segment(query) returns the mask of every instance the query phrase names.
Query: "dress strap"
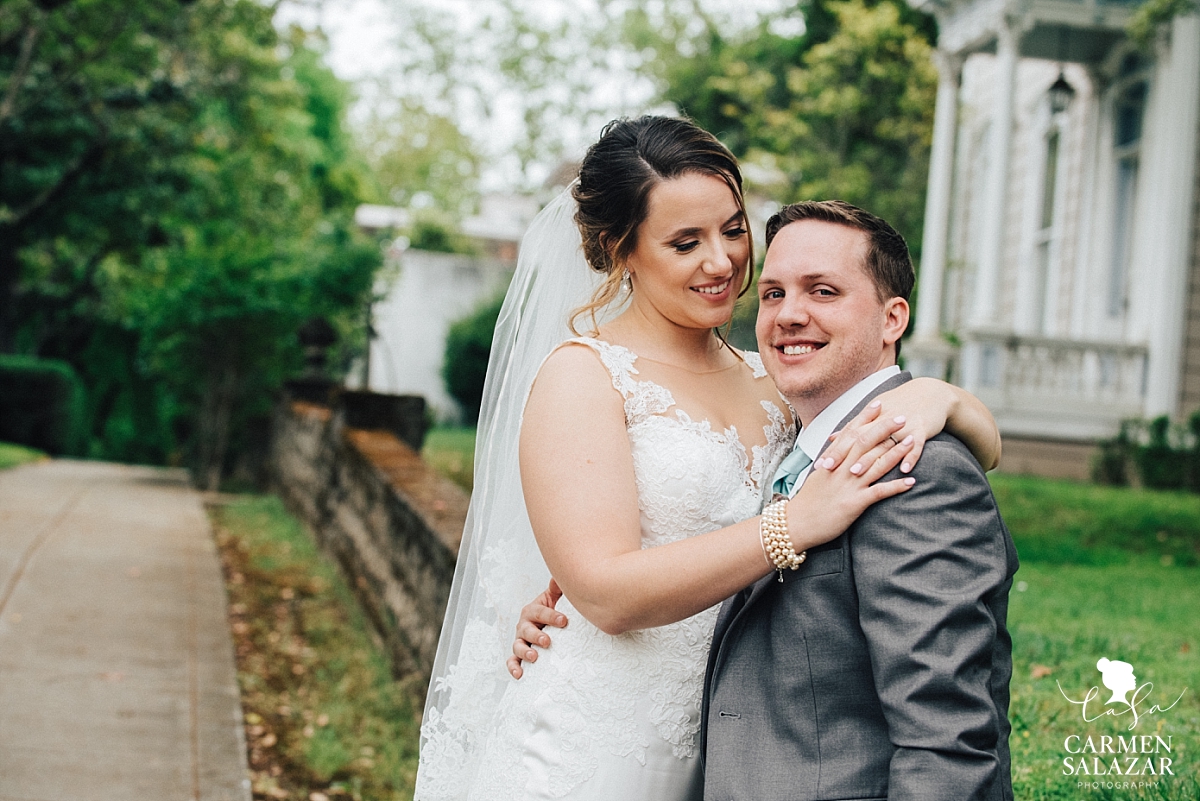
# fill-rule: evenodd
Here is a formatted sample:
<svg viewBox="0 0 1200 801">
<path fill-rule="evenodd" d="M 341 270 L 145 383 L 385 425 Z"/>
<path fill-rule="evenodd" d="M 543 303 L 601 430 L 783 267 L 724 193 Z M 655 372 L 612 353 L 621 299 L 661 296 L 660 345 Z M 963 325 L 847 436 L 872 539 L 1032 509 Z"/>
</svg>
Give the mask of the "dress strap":
<svg viewBox="0 0 1200 801">
<path fill-rule="evenodd" d="M 634 379 L 639 372 L 634 364 L 638 357 L 634 352 L 625 347 L 590 337 L 580 337 L 567 340 L 562 344 L 572 343 L 584 345 L 594 350 L 609 373 L 614 387 L 624 397 L 624 408 L 627 425 L 635 424 L 649 416 L 662 414 L 675 404 L 674 398 L 666 388 L 652 381 Z"/>
<path fill-rule="evenodd" d="M 753 377 L 757 379 L 765 377 L 767 374 L 760 353 L 753 351 L 742 351 L 738 351 L 743 358 L 745 362 L 752 370 Z"/>
<path fill-rule="evenodd" d="M 595 352 L 609 373 L 614 387 L 627 400 L 636 389 L 637 381 L 632 377 L 639 373 L 634 364 L 638 356 L 627 348 L 590 337 L 577 337 L 564 341 L 564 345 L 569 343 L 585 345 Z"/>
</svg>

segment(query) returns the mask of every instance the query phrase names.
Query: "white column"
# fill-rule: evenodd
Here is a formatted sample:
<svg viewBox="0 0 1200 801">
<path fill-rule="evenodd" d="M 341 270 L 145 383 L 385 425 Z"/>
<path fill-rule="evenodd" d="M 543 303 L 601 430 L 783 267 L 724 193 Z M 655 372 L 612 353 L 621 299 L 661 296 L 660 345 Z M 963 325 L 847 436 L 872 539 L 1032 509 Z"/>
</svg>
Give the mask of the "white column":
<svg viewBox="0 0 1200 801">
<path fill-rule="evenodd" d="M 970 322 L 973 328 L 995 323 L 996 304 L 1003 242 L 1005 231 L 1005 216 L 1013 123 L 1014 88 L 1018 51 L 1018 34 L 1008 21 L 1004 20 L 997 35 L 997 57 L 995 73 L 995 113 L 991 127 L 987 183 L 984 189 L 985 205 L 979 264 L 978 264 Z"/>
<path fill-rule="evenodd" d="M 1094 240 L 1093 230 L 1104 231 L 1108 228 L 1096 224 L 1095 219 L 1099 209 L 1105 206 L 1096 201 L 1096 188 L 1099 184 L 1098 175 L 1100 168 L 1100 126 L 1104 117 L 1100 112 L 1100 78 L 1097 69 L 1088 68 L 1088 91 L 1079 93 L 1075 101 L 1085 104 L 1081 116 L 1084 132 L 1084 152 L 1080 162 L 1082 169 L 1081 191 L 1076 238 L 1076 258 L 1073 267 L 1073 286 L 1069 325 L 1069 336 L 1075 339 L 1098 338 L 1094 316 L 1103 313 L 1101 304 L 1092 300 L 1095 294 L 1097 285 L 1103 286 L 1105 272 L 1097 266 L 1097 254 L 1102 251 Z"/>
<path fill-rule="evenodd" d="M 958 109 L 958 98 L 962 61 L 960 56 L 938 50 L 934 52 L 939 74 L 922 246 L 919 298 L 914 336 L 918 340 L 926 341 L 939 339 L 948 234 Z"/>
<path fill-rule="evenodd" d="M 1159 49 L 1159 64 L 1153 85 L 1153 114 L 1147 114 L 1146 127 L 1148 138 L 1141 153 L 1149 160 L 1146 179 L 1138 188 L 1138 202 L 1153 205 L 1138 217 L 1148 222 L 1146 266 L 1157 276 L 1151 289 L 1152 306 L 1148 309 L 1149 335 L 1146 410 L 1147 417 L 1178 413 L 1181 368 L 1184 344 L 1191 229 L 1194 201 L 1197 127 L 1200 122 L 1200 16 L 1190 15 L 1174 19 L 1169 47 Z"/>
</svg>

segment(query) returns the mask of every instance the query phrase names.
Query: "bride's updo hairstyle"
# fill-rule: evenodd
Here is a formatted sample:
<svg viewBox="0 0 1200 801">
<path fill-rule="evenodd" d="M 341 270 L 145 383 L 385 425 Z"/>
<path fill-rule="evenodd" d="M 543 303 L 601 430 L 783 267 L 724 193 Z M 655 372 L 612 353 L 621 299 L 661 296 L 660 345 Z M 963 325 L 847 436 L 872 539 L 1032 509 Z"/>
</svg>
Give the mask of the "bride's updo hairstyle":
<svg viewBox="0 0 1200 801">
<path fill-rule="evenodd" d="M 612 303 L 620 294 L 625 262 L 637 247 L 637 230 L 646 217 L 650 192 L 660 182 L 693 173 L 712 175 L 727 183 L 744 218 L 746 213 L 742 191 L 742 178 L 735 156 L 711 134 L 685 119 L 645 116 L 635 119 L 618 119 L 606 124 L 598 141 L 589 148 L 580 168 L 579 179 L 572 192 L 578 208 L 575 218 L 581 234 L 583 254 L 592 269 L 606 276 L 589 302 L 573 312 L 568 323 L 573 333 L 579 334 L 574 325 L 580 316 L 590 315 L 593 335 L 597 332 L 596 312 Z M 752 270 L 748 269 L 739 297 L 747 291 L 752 281 Z M 752 249 L 746 265 L 754 264 Z"/>
</svg>

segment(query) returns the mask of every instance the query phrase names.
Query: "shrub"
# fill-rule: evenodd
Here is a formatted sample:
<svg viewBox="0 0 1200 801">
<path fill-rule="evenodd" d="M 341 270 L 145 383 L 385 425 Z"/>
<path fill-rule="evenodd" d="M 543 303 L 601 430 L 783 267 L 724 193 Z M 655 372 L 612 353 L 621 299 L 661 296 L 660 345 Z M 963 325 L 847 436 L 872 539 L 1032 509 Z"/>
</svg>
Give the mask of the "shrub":
<svg viewBox="0 0 1200 801">
<path fill-rule="evenodd" d="M 409 234 L 409 247 L 420 250 L 471 255 L 476 255 L 478 250 L 472 241 L 461 233 L 450 216 L 433 210 L 423 210 L 416 215 Z"/>
<path fill-rule="evenodd" d="M 1137 421 L 1127 420 L 1122 422 L 1117 436 L 1110 440 L 1104 440 L 1099 443 L 1099 451 L 1092 464 L 1092 479 L 1099 484 L 1118 486 L 1129 486 L 1129 468 L 1134 456 L 1135 444 L 1133 440 L 1134 432 L 1141 424 Z"/>
<path fill-rule="evenodd" d="M 1092 467 L 1093 479 L 1099 483 L 1118 485 L 1129 484 L 1129 467 L 1136 467 L 1138 477 L 1142 485 L 1148 488 L 1165 490 L 1184 489 L 1200 492 L 1200 409 L 1191 415 L 1187 426 L 1172 424 L 1166 415 L 1149 421 L 1135 420 L 1124 421 L 1116 438 L 1099 442 L 1100 451 Z"/>
<path fill-rule="evenodd" d="M 483 393 L 483 389 L 493 336 L 504 295 L 499 295 L 477 308 L 475 312 L 451 326 L 447 336 L 442 374 L 447 392 L 459 403 L 465 424 L 474 425 L 478 420 Z"/>
<path fill-rule="evenodd" d="M 42 450 L 55 455 L 81 455 L 83 447 L 82 419 L 84 398 L 82 384 L 75 372 L 67 362 L 23 356 L 0 356 L 0 435 L 0 439 Z"/>
<path fill-rule="evenodd" d="M 1189 448 L 1179 441 L 1179 432 L 1172 428 L 1168 417 L 1161 416 L 1149 422 L 1147 426 L 1147 442 L 1139 447 L 1136 453 L 1136 461 L 1143 484 L 1147 487 L 1155 489 L 1179 489 L 1184 487 L 1189 470 L 1189 464 L 1192 455 Z"/>
</svg>

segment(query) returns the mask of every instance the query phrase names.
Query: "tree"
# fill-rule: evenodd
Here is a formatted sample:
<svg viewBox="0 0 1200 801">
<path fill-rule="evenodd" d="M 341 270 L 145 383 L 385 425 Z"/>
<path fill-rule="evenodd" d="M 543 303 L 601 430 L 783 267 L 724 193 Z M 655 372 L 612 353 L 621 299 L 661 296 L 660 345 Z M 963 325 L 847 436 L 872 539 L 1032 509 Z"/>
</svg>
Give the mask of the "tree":
<svg viewBox="0 0 1200 801">
<path fill-rule="evenodd" d="M 840 198 L 866 208 L 891 222 L 919 252 L 928 162 L 937 79 L 930 46 L 915 28 L 902 22 L 896 5 L 883 2 L 871 9 L 860 0 L 829 3 L 838 23 L 835 34 L 806 52 L 799 67 L 789 71 L 787 81 L 792 100 L 784 107 L 766 107 L 762 122 L 768 131 L 766 152 L 787 177 L 788 201 L 809 198 Z"/>
<path fill-rule="evenodd" d="M 811 0 L 760 24 L 739 38 L 726 38 L 717 26 L 708 25 L 696 54 L 675 58 L 659 43 L 658 76 L 665 86 L 663 96 L 718 136 L 746 163 L 749 187 L 783 202 L 816 198 L 842 198 L 888 219 L 918 251 L 937 76 L 931 62 L 932 19 L 894 0 Z M 799 34 L 773 24 L 803 14 L 804 27 Z M 647 46 L 654 34 L 635 26 Z"/>
<path fill-rule="evenodd" d="M 394 103 L 391 111 L 375 109 L 361 136 L 370 166 L 376 201 L 420 210 L 432 208 L 460 218 L 473 212 L 478 199 L 478 184 L 482 160 L 473 143 L 449 117 L 428 111 L 417 99 L 405 98 Z"/>
<path fill-rule="evenodd" d="M 161 156 L 185 145 L 178 123 L 186 108 L 177 81 L 188 77 L 171 67 L 186 34 L 189 12 L 174 2 L 143 0 L 117 5 L 96 0 L 60 3 L 11 0 L 0 6 L 0 333 L 0 351 L 10 351 L 15 347 L 17 303 L 22 273 L 42 267 L 46 272 L 31 277 L 53 280 L 61 307 L 85 301 L 86 287 L 107 254 L 161 244 L 163 232 L 149 212 L 169 197 L 176 185 Z"/>
<path fill-rule="evenodd" d="M 1146 0 L 1137 10 L 1129 22 L 1128 27 L 1129 35 L 1140 48 L 1149 49 L 1160 31 L 1172 21 L 1175 17 L 1195 12 L 1199 6 L 1197 0 Z"/>
<path fill-rule="evenodd" d="M 471 147 L 508 186 L 535 189 L 562 161 L 579 157 L 582 148 L 596 138 L 602 125 L 616 116 L 635 112 L 654 102 L 653 84 L 638 73 L 642 55 L 628 48 L 621 39 L 621 22 L 627 6 L 641 4 L 607 0 L 581 3 L 576 0 L 475 0 L 469 14 L 458 14 L 445 3 L 430 0 L 391 0 L 400 33 L 395 62 L 379 90 L 381 97 L 421 110 L 432 120 L 453 120 L 453 126 L 471 143 Z M 450 144 L 457 152 L 461 146 L 451 138 Z"/>
<path fill-rule="evenodd" d="M 307 36 L 296 30 L 282 38 L 272 24 L 272 9 L 251 0 L 202 0 L 193 4 L 154 0 L 116 4 L 102 0 L 38 4 L 17 0 L 0 6 L 0 86 L 4 86 L 0 138 L 0 339 L 21 352 L 68 359 L 82 372 L 90 399 L 93 454 L 160 461 L 180 444 L 206 486 L 215 487 L 237 439 L 252 434 L 253 420 L 265 414 L 272 390 L 300 360 L 294 332 L 309 316 L 324 314 L 347 329 L 359 319 L 379 257 L 378 246 L 355 235 L 351 215 L 365 187 L 362 163 L 342 125 L 349 92 L 325 68 Z"/>
<path fill-rule="evenodd" d="M 235 65 L 238 82 L 208 96 L 200 109 L 202 146 L 187 156 L 189 175 L 202 177 L 190 199 L 193 205 L 176 241 L 129 273 L 120 287 L 127 311 L 143 335 L 143 351 L 194 421 L 192 461 L 203 484 L 215 489 L 222 474 L 231 437 L 265 414 L 271 389 L 298 366 L 295 332 L 310 316 L 355 316 L 363 308 L 379 258 L 374 245 L 354 240 L 351 217 L 361 183 L 347 157 L 341 117 L 346 101 L 341 87 L 305 46 L 303 34 L 293 32 L 290 58 L 280 60 L 268 10 L 246 2 L 247 27 L 260 36 L 259 47 L 249 47 L 241 25 L 215 29 L 204 53 L 215 76 Z"/>
</svg>

